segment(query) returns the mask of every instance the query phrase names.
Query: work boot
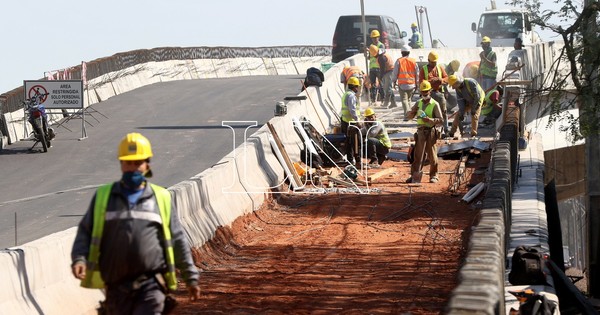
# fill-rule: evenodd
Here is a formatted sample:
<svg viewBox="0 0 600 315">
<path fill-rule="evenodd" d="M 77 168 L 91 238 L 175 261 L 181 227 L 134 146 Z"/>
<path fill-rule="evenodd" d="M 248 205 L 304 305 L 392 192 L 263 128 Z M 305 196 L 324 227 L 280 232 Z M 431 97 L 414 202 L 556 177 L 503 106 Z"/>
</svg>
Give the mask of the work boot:
<svg viewBox="0 0 600 315">
<path fill-rule="evenodd" d="M 437 183 L 439 180 L 437 176 L 432 176 L 434 177 L 431 177 L 429 182 L 432 183 Z"/>
</svg>

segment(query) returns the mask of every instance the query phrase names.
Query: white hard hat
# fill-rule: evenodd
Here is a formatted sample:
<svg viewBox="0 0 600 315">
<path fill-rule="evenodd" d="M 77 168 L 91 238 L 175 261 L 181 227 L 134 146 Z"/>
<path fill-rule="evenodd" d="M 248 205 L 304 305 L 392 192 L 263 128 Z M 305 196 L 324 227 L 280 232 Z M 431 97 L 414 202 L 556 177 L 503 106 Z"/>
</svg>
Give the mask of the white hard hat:
<svg viewBox="0 0 600 315">
<path fill-rule="evenodd" d="M 408 45 L 404 44 L 401 47 L 401 52 L 410 52 L 411 48 Z"/>
</svg>

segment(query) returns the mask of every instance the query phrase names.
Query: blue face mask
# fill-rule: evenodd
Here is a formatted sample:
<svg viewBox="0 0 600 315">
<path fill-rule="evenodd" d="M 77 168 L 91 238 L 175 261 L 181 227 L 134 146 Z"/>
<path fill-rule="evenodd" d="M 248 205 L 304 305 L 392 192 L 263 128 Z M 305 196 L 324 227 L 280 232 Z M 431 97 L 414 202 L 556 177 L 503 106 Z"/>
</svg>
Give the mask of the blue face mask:
<svg viewBox="0 0 600 315">
<path fill-rule="evenodd" d="M 122 178 L 123 183 L 130 188 L 137 188 L 141 186 L 142 184 L 146 179 L 142 172 L 138 171 L 133 171 L 135 172 L 124 172 Z"/>
</svg>

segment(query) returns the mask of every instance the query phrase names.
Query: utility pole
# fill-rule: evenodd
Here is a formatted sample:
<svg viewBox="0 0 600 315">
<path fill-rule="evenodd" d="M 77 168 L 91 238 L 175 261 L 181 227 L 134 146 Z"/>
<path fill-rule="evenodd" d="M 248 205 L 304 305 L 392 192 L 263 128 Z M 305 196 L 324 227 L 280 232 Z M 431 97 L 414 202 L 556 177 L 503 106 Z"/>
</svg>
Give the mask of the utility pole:
<svg viewBox="0 0 600 315">
<path fill-rule="evenodd" d="M 597 125 L 595 132 L 591 132 L 589 136 L 585 139 L 585 159 L 587 182 L 587 191 L 586 198 L 588 213 L 587 227 L 588 243 L 588 264 L 589 268 L 588 277 L 588 292 L 594 298 L 600 298 L 600 184 L 600 167 L 598 162 L 600 159 L 600 136 Z M 586 80 L 584 84 L 587 86 L 587 91 L 580 93 L 579 97 L 584 97 L 581 100 L 580 116 L 583 120 L 587 120 L 586 116 L 592 115 L 594 103 L 593 95 L 597 95 L 593 89 L 597 89 L 598 82 L 593 81 L 598 80 L 597 73 L 598 69 L 593 69 L 592 65 L 593 59 L 598 57 L 592 55 L 594 48 L 587 44 L 584 48 L 583 58 L 584 70 L 592 81 Z M 596 38 L 596 23 L 597 15 L 595 11 L 587 22 L 588 24 L 582 26 L 582 36 L 583 40 Z M 592 0 L 584 0 L 584 9 L 597 2 Z"/>
<path fill-rule="evenodd" d="M 362 21 L 364 50 L 366 50 L 362 53 L 365 55 L 366 78 L 363 78 L 363 85 L 359 88 L 364 91 L 364 81 L 369 80 L 369 55 L 366 53 L 367 49 L 367 32 L 365 15 L 364 10 L 364 0 L 360 0 L 361 10 Z M 371 106 L 370 90 L 367 90 L 367 97 L 369 105 L 370 108 Z"/>
</svg>

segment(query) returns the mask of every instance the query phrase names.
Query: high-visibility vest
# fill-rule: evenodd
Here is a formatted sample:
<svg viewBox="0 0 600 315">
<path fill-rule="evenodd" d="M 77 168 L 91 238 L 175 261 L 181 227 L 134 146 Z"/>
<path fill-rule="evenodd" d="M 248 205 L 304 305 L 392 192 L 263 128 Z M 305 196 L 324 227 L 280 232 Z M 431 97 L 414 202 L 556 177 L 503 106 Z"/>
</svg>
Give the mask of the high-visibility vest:
<svg viewBox="0 0 600 315">
<path fill-rule="evenodd" d="M 423 104 L 424 104 L 422 99 L 419 100 L 418 105 L 419 110 L 424 111 L 428 118 L 433 118 L 433 112 L 436 105 L 438 105 L 437 101 L 436 101 L 432 98 L 428 104 L 427 105 L 425 109 L 423 109 Z M 433 125 L 428 122 L 425 122 L 421 116 L 417 117 L 417 125 L 420 126 L 433 127 Z"/>
<path fill-rule="evenodd" d="M 394 67 L 394 64 L 392 59 L 390 55 L 387 52 L 383 54 L 382 55 L 387 58 L 386 59 L 385 69 L 386 73 L 390 71 L 393 71 Z M 379 57 L 377 60 L 378 64 L 379 62 Z M 379 66 L 381 69 L 381 64 Z"/>
<path fill-rule="evenodd" d="M 370 70 L 371 69 L 375 68 L 379 68 L 379 65 L 377 61 L 377 56 L 373 57 L 371 55 L 369 65 Z M 380 51 L 383 48 L 385 48 L 385 46 L 382 42 L 378 42 L 378 46 Z"/>
<path fill-rule="evenodd" d="M 487 77 L 495 78 L 497 77 L 497 73 L 498 71 L 497 66 L 491 66 L 486 62 L 480 62 L 479 69 L 480 74 Z M 486 57 L 488 60 L 495 54 L 494 51 L 490 51 Z"/>
<path fill-rule="evenodd" d="M 408 84 L 415 84 L 416 79 L 415 76 L 415 70 L 417 66 L 416 60 L 412 58 L 408 57 L 402 57 L 398 59 L 399 66 L 397 80 L 397 85 Z"/>
<path fill-rule="evenodd" d="M 85 277 L 81 282 L 81 287 L 92 288 L 106 288 L 100 273 L 99 266 L 100 246 L 104 228 L 106 210 L 113 184 L 111 183 L 99 187 L 96 193 L 96 197 L 93 212 L 93 223 L 92 236 L 88 258 L 88 269 Z M 171 205 L 171 195 L 166 189 L 157 185 L 150 184 L 156 198 L 158 205 L 163 229 L 163 233 L 165 240 L 165 257 L 167 266 L 167 270 L 164 276 L 169 290 L 174 291 L 177 289 L 177 282 L 175 270 L 174 250 L 172 245 L 170 225 Z"/>
<path fill-rule="evenodd" d="M 345 78 L 345 82 L 347 82 L 348 81 L 350 77 L 354 76 L 358 78 L 362 78 L 361 69 L 357 66 L 350 66 L 343 69 L 343 74 Z"/>
<path fill-rule="evenodd" d="M 344 94 L 342 98 L 341 113 L 341 117 L 344 122 L 350 122 L 354 120 L 346 104 L 347 97 L 351 94 L 355 93 L 351 90 L 347 90 L 345 94 Z M 356 116 L 360 118 L 360 112 L 358 104 L 355 108 L 355 112 Z"/>
<path fill-rule="evenodd" d="M 417 35 L 417 39 L 416 42 L 412 42 L 412 48 L 416 49 L 423 48 L 424 48 L 424 46 L 421 33 L 418 31 L 417 31 L 413 33 L 413 38 L 412 36 L 413 40 L 416 34 Z"/>
<path fill-rule="evenodd" d="M 465 84 L 469 93 L 473 99 L 473 100 L 478 102 L 479 103 L 483 103 L 484 99 L 486 95 L 483 93 L 485 93 L 481 86 L 477 83 L 477 81 L 473 79 L 467 78 L 468 79 L 464 79 L 463 84 Z M 476 98 L 478 94 L 471 89 L 471 85 L 467 83 L 470 79 L 472 83 L 473 82 L 474 82 L 476 86 L 480 96 L 479 99 Z"/>
<path fill-rule="evenodd" d="M 489 115 L 492 111 L 494 106 L 491 101 L 490 98 L 491 95 L 495 92 L 496 92 L 496 89 L 491 89 L 485 96 L 483 106 L 481 110 L 481 114 L 485 116 L 485 115 Z"/>
<path fill-rule="evenodd" d="M 376 138 L 380 141 L 379 142 L 387 148 L 391 148 L 392 146 L 392 144 L 386 129 L 385 125 L 380 121 L 376 121 L 381 125 L 382 129 L 382 132 L 378 134 Z"/>
</svg>

